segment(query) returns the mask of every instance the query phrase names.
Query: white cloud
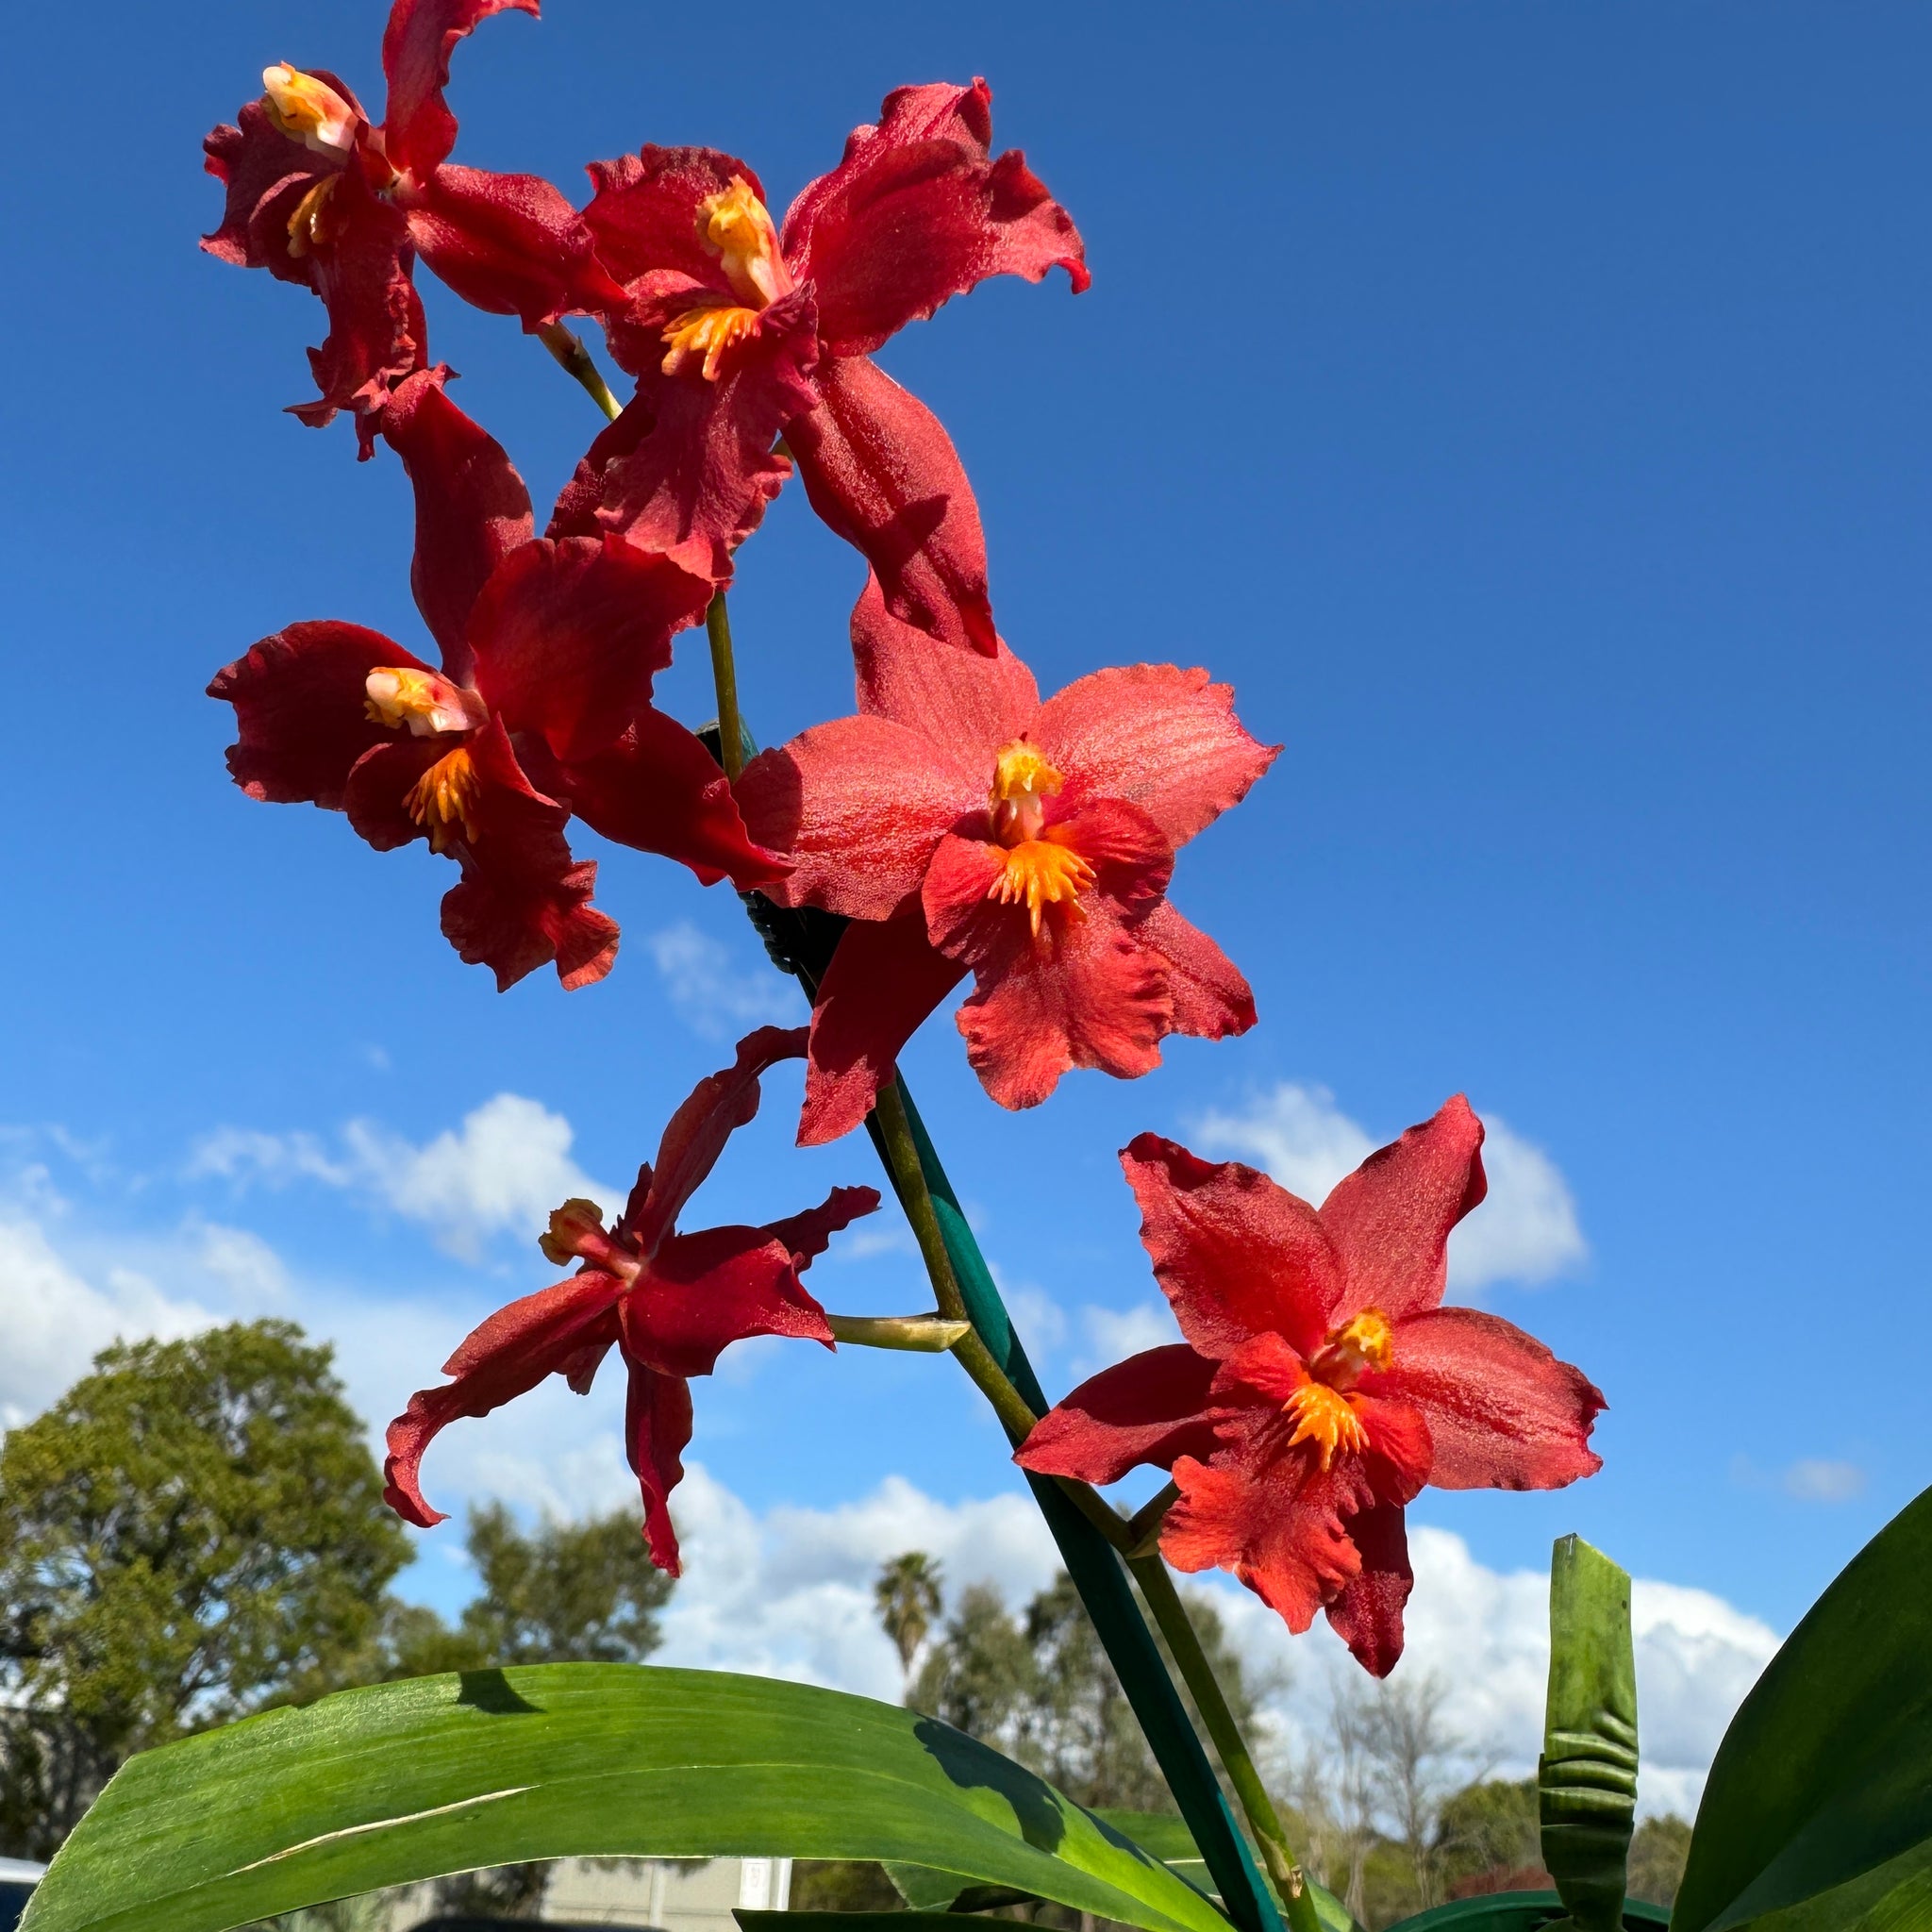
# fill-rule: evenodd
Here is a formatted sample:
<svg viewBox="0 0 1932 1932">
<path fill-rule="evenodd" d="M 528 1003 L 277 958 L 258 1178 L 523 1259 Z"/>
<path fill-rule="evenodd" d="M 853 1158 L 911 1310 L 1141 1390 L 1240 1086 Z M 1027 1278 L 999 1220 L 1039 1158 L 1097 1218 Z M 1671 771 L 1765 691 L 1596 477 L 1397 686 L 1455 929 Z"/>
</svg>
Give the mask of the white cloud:
<svg viewBox="0 0 1932 1932">
<path fill-rule="evenodd" d="M 797 989 L 768 966 L 748 974 L 738 966 L 733 951 L 689 922 L 681 922 L 648 936 L 645 941 L 675 1008 L 694 1031 L 706 1038 L 731 1039 L 761 1024 L 797 1024 L 805 1018 Z"/>
<path fill-rule="evenodd" d="M 242 1188 L 255 1183 L 279 1188 L 300 1178 L 358 1191 L 402 1217 L 427 1226 L 444 1250 L 465 1259 L 477 1259 L 487 1240 L 501 1235 L 535 1236 L 556 1206 L 574 1196 L 590 1197 L 613 1215 L 622 1206 L 625 1191 L 591 1180 L 570 1158 L 575 1133 L 567 1118 L 525 1096 L 502 1091 L 465 1116 L 461 1124 L 420 1146 L 368 1120 L 352 1121 L 342 1131 L 339 1156 L 311 1135 L 222 1127 L 196 1141 L 187 1167 L 188 1177 L 223 1177 Z"/>
<path fill-rule="evenodd" d="M 1497 1115 L 1486 1114 L 1483 1156 L 1490 1185 L 1487 1199 L 1452 1235 L 1449 1247 L 1451 1283 L 1465 1291 L 1497 1281 L 1542 1282 L 1572 1270 L 1588 1256 L 1573 1196 L 1561 1172 L 1542 1150 L 1515 1133 Z M 1240 1111 L 1209 1110 L 1191 1124 L 1195 1145 L 1203 1153 L 1230 1154 L 1255 1160 L 1290 1191 L 1317 1203 L 1380 1143 L 1337 1108 L 1327 1089 L 1284 1082 Z"/>
<path fill-rule="evenodd" d="M 144 1274 L 122 1266 L 108 1266 L 91 1280 L 58 1255 L 40 1222 L 21 1213 L 0 1217 L 0 1429 L 16 1426 L 37 1413 L 88 1369 L 94 1355 L 116 1340 L 153 1335 L 174 1338 L 196 1332 L 218 1318 L 195 1302 L 167 1294 Z"/>
<path fill-rule="evenodd" d="M 878 1624 L 871 1589 L 879 1568 L 893 1556 L 918 1548 L 938 1557 L 951 1591 L 978 1581 L 993 1582 L 1011 1601 L 1021 1601 L 1049 1583 L 1058 1566 L 1053 1543 L 1033 1504 L 1016 1493 L 951 1505 L 936 1502 L 898 1475 L 888 1477 L 870 1496 L 827 1509 L 783 1506 L 759 1514 L 693 1464 L 674 1500 L 686 1572 L 663 1616 L 665 1644 L 655 1662 L 740 1671 L 832 1686 L 896 1702 L 902 1686 L 897 1657 Z"/>
<path fill-rule="evenodd" d="M 1135 1354 L 1179 1341 L 1181 1338 L 1171 1308 L 1163 1302 L 1147 1301 L 1120 1311 L 1089 1304 L 1081 1309 L 1081 1324 L 1088 1343 L 1087 1352 L 1074 1364 L 1074 1373 L 1082 1378 Z"/>
<path fill-rule="evenodd" d="M 1474 1763 L 1493 1763 L 1499 1775 L 1529 1776 L 1540 1750 L 1548 1668 L 1548 1584 L 1543 1572 L 1496 1573 L 1475 1559 L 1462 1538 L 1436 1527 L 1412 1526 L 1409 1544 L 1417 1582 L 1406 1614 L 1407 1643 L 1397 1677 L 1436 1674 L 1447 1687 L 1446 1721 L 1468 1743 Z M 1706 1591 L 1639 1578 L 1633 1584 L 1632 1617 L 1639 1682 L 1641 1811 L 1693 1815 L 1711 1757 L 1733 1713 L 1778 1645 L 1771 1628 Z M 1331 1682 L 1358 1671 L 1323 1619 L 1298 1641 L 1258 1599 L 1216 1576 L 1212 1595 L 1244 1657 L 1258 1669 L 1288 1670 L 1289 1683 L 1270 1703 L 1281 1741 L 1297 1754 L 1322 1748 Z"/>
<path fill-rule="evenodd" d="M 1867 1481 L 1865 1471 L 1849 1461 L 1805 1457 L 1792 1463 L 1784 1472 L 1780 1482 L 1785 1493 L 1797 1500 L 1833 1504 L 1853 1500 L 1864 1491 Z"/>
</svg>

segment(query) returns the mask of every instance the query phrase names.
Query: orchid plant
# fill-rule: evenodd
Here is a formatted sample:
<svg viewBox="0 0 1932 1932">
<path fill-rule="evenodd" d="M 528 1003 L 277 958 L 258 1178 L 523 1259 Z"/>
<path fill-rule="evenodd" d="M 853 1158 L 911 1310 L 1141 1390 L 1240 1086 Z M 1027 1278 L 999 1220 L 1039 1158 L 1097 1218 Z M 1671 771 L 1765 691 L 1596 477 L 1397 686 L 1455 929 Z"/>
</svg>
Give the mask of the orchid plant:
<svg viewBox="0 0 1932 1932">
<path fill-rule="evenodd" d="M 449 943 L 507 988 L 545 965 L 577 991 L 612 971 L 620 933 L 566 839 L 571 821 L 739 892 L 774 963 L 803 988 L 809 1024 L 757 1031 L 675 1110 L 622 1212 L 564 1201 L 540 1241 L 564 1278 L 488 1316 L 388 1428 L 387 1500 L 410 1524 L 435 1525 L 422 1467 L 437 1433 L 558 1376 L 582 1393 L 614 1347 L 629 1378 L 625 1436 L 652 1560 L 678 1572 L 673 1499 L 701 1406 L 692 1386 L 745 1337 L 922 1351 L 958 1363 L 993 1406 L 1173 1792 L 1177 1818 L 1095 1818 L 988 1749 L 912 1714 L 803 1687 L 641 1667 L 549 1666 L 357 1690 L 147 1755 L 115 1779 L 35 1902 L 31 1932 L 119 1924 L 208 1932 L 374 1886 L 533 1857 L 748 1852 L 885 1858 L 910 1904 L 959 1917 L 991 1901 L 1040 1898 L 1160 1932 L 1336 1932 L 1348 1915 L 1306 1874 L 1193 1630 L 1172 1574 L 1226 1569 L 1299 1633 L 1324 1612 L 1366 1672 L 1384 1677 L 1401 1657 L 1411 1573 L 1403 1512 L 1423 1488 L 1557 1489 L 1594 1473 L 1598 1389 L 1507 1320 L 1442 1304 L 1450 1231 L 1484 1201 L 1483 1124 L 1458 1094 L 1312 1204 L 1257 1173 L 1141 1132 L 1120 1158 L 1179 1339 L 1106 1369 L 1054 1403 L 1038 1383 L 895 1063 L 910 1037 L 970 975 L 957 1027 L 990 1101 L 1008 1110 L 1046 1104 L 1071 1071 L 1132 1080 L 1158 1065 L 1163 1037 L 1237 1038 L 1257 1016 L 1242 972 L 1169 898 L 1178 851 L 1261 780 L 1273 759 L 1208 670 L 1156 663 L 1095 668 L 1049 699 L 995 627 L 979 510 L 946 428 L 870 358 L 893 333 L 996 274 L 1089 286 L 1078 228 L 1016 150 L 994 152 L 987 84 L 902 87 L 776 221 L 752 167 L 714 149 L 653 147 L 591 164 L 582 206 L 541 178 L 460 165 L 445 90 L 452 49 L 489 15 L 538 0 L 395 0 L 380 52 L 388 100 L 378 124 L 334 72 L 278 64 L 206 152 L 226 201 L 208 252 L 310 290 L 327 319 L 301 423 L 352 416 L 359 458 L 393 451 L 415 493 L 414 593 L 435 658 L 348 621 L 294 620 L 216 673 L 208 693 L 234 708 L 230 774 L 250 798 L 336 809 L 377 851 L 423 841 L 458 869 L 440 909 Z M 1573 1540 L 1560 1548 L 1544 1803 L 1547 1857 L 1576 1924 L 1619 1924 L 1636 1766 L 1626 1578 Z M 693 1196 L 782 1060 L 806 1062 L 801 1145 L 868 1135 L 929 1275 L 931 1307 L 895 1319 L 829 1312 L 804 1285 L 808 1264 L 882 1197 L 863 1184 L 761 1225 L 679 1229 Z M 815 512 L 867 566 L 850 625 L 858 708 L 751 757 L 726 604 L 738 553 L 795 469 Z M 539 534 L 527 490 L 502 446 L 451 400 L 413 280 L 419 260 L 467 303 L 520 320 L 606 417 Z M 717 722 L 694 732 L 655 706 L 652 680 L 704 625 Z M 1100 1492 L 1141 1464 L 1170 1480 L 1132 1516 Z M 634 391 L 621 404 L 568 319 L 591 319 Z M 1151 1633 L 1151 1618 L 1208 1733 L 1240 1823 Z M 1718 1881 L 1697 1927 L 1744 1924 Z"/>
</svg>

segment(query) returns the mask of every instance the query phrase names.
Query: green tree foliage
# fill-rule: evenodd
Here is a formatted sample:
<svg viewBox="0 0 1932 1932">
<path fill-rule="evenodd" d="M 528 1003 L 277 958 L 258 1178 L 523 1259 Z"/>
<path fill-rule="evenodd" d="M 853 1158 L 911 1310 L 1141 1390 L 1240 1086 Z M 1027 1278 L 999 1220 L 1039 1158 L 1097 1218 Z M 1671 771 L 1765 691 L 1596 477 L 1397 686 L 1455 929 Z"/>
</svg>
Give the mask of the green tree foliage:
<svg viewBox="0 0 1932 1932">
<path fill-rule="evenodd" d="M 1684 1874 L 1691 1834 L 1691 1824 L 1673 1813 L 1642 1820 L 1637 1826 L 1630 1851 L 1627 1892 L 1631 1897 L 1668 1907 L 1674 1905 Z"/>
<path fill-rule="evenodd" d="M 934 1558 L 924 1551 L 908 1551 L 885 1564 L 874 1585 L 874 1595 L 882 1625 L 898 1653 L 903 1672 L 908 1674 L 942 1606 L 941 1570 Z"/>
<path fill-rule="evenodd" d="M 963 1591 L 909 1692 L 908 1703 L 1014 1756 L 1082 1805 L 1169 1810 L 1173 1802 L 1070 1578 L 1062 1574 L 1014 1619 L 996 1591 L 982 1584 Z M 1197 1596 L 1189 1605 L 1200 1637 L 1238 1720 L 1245 1728 L 1252 1719 L 1256 1695 L 1211 1605 Z"/>
<path fill-rule="evenodd" d="M 344 1402 L 327 1347 L 308 1344 L 293 1324 L 266 1321 L 215 1328 L 191 1340 L 114 1345 L 45 1415 L 7 1434 L 0 1457 L 0 1853 L 46 1857 L 108 1776 L 132 1751 L 252 1710 L 303 1680 L 336 1675 L 368 1645 L 388 1582 L 409 1556 L 405 1534 L 381 1501 L 381 1483 L 359 1420 Z"/>
</svg>

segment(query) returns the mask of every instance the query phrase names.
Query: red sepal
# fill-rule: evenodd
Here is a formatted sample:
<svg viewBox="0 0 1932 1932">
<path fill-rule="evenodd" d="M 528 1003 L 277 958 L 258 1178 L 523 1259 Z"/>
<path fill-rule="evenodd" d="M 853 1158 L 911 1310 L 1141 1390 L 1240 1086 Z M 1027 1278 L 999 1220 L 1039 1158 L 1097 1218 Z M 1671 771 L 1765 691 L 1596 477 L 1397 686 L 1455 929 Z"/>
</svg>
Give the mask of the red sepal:
<svg viewBox="0 0 1932 1932">
<path fill-rule="evenodd" d="M 451 52 L 485 18 L 508 9 L 538 15 L 540 0 L 395 0 L 386 26 L 382 48 L 382 62 L 388 88 L 383 146 L 388 159 L 396 170 L 425 179 L 453 150 L 458 127 L 444 100 Z"/>
<path fill-rule="evenodd" d="M 445 1519 L 422 1497 L 419 1464 L 439 1431 L 458 1417 L 479 1417 L 531 1389 L 590 1351 L 605 1349 L 617 1335 L 615 1306 L 622 1285 L 609 1275 L 589 1272 L 521 1299 L 494 1312 L 464 1340 L 442 1368 L 453 1382 L 412 1393 L 405 1411 L 388 1425 L 384 1500 L 407 1521 L 426 1528 Z"/>
<path fill-rule="evenodd" d="M 669 1495 L 684 1474 L 681 1455 L 692 1435 L 693 1414 L 689 1384 L 683 1378 L 662 1374 L 639 1362 L 631 1366 L 626 1403 L 625 1437 L 627 1459 L 640 1483 L 644 1509 L 644 1534 L 654 1565 L 675 1577 L 681 1574 L 680 1551 L 669 1510 Z"/>
<path fill-rule="evenodd" d="M 637 154 L 588 165 L 594 194 L 583 213 L 604 266 L 619 283 L 629 284 L 653 272 L 673 271 L 726 292 L 729 286 L 717 260 L 707 253 L 695 236 L 698 204 L 728 189 L 734 175 L 744 180 L 761 202 L 765 195 L 758 175 L 747 164 L 723 152 L 707 148 L 646 145 Z"/>
<path fill-rule="evenodd" d="M 977 506 L 956 449 L 936 416 L 865 358 L 824 358 L 816 372 L 817 407 L 787 426 L 786 437 L 813 508 L 827 525 L 864 554 L 880 582 L 887 609 L 944 643 L 992 655 L 997 645 L 987 582 L 985 541 Z"/>
<path fill-rule="evenodd" d="M 878 124 L 854 130 L 839 166 L 803 190 L 785 218 L 781 245 L 794 275 L 817 283 L 826 353 L 838 356 L 868 355 L 907 323 L 931 316 L 942 303 L 992 275 L 1012 274 L 1037 283 L 1055 266 L 1065 267 L 1076 293 L 1089 285 L 1082 243 L 1071 219 L 1013 150 L 991 157 L 991 91 L 977 78 L 969 89 L 942 84 L 900 88 L 886 97 Z"/>
<path fill-rule="evenodd" d="M 1036 1425 L 1013 1458 L 1024 1469 L 1105 1485 L 1118 1480 L 1131 1469 L 1145 1463 L 1169 1470 L 1182 1454 L 1205 1460 L 1214 1452 L 1217 1407 L 1210 1393 L 1217 1365 L 1182 1342 L 1140 1353 L 1102 1372 L 1073 1390 Z"/>
<path fill-rule="evenodd" d="M 470 682 L 473 659 L 468 636 L 472 609 L 486 580 L 508 553 L 529 541 L 534 524 L 528 491 L 499 443 L 451 401 L 443 390 L 451 372 L 441 365 L 411 375 L 397 387 L 375 419 L 378 431 L 399 456 L 414 488 L 417 529 L 409 579 L 418 608 L 441 649 L 444 673 L 458 685 Z"/>
</svg>

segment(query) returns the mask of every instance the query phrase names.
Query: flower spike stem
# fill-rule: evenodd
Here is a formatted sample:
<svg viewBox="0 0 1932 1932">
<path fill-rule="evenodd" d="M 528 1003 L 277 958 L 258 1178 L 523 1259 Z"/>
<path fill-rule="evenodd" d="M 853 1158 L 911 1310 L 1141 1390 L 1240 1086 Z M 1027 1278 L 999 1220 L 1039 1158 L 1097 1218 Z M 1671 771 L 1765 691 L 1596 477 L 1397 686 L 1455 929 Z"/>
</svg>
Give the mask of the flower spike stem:
<svg viewBox="0 0 1932 1932">
<path fill-rule="evenodd" d="M 1157 1551 L 1159 1533 L 1168 1511 L 1180 1496 L 1177 1486 L 1171 1480 L 1158 1493 L 1134 1514 L 1126 1525 L 1126 1538 L 1122 1546 L 1129 1557 L 1150 1557 Z"/>
<path fill-rule="evenodd" d="M 538 332 L 541 341 L 562 368 L 585 389 L 608 420 L 614 420 L 621 412 L 621 406 L 612 393 L 580 338 L 559 322 L 542 327 Z"/>
<path fill-rule="evenodd" d="M 860 1317 L 827 1314 L 827 1321 L 836 1341 L 846 1344 L 923 1353 L 942 1353 L 951 1349 L 972 1330 L 970 1323 L 962 1319 L 950 1321 L 932 1315 L 891 1317 Z"/>
<path fill-rule="evenodd" d="M 1158 1554 L 1127 1557 L 1127 1565 L 1164 1636 L 1254 1832 L 1293 1932 L 1322 1932 L 1312 1895 L 1274 1807 L 1166 1565 Z"/>
<path fill-rule="evenodd" d="M 877 1094 L 874 1111 L 882 1151 L 926 1267 L 941 1318 L 963 1324 L 963 1334 L 952 1351 L 989 1401 L 1016 1447 L 1034 1427 L 1038 1414 L 1005 1374 L 972 1324 L 953 1267 L 897 1076 Z"/>
<path fill-rule="evenodd" d="M 724 591 L 716 591 L 707 611 L 706 623 L 709 644 L 718 714 L 720 760 L 730 782 L 735 784 L 744 769 L 745 759 L 743 732 L 739 706 L 732 639 Z"/>
</svg>

